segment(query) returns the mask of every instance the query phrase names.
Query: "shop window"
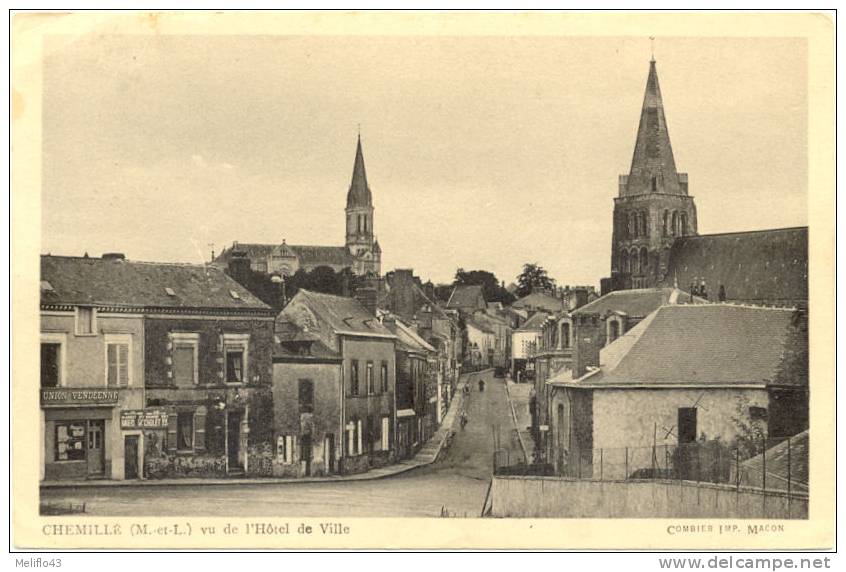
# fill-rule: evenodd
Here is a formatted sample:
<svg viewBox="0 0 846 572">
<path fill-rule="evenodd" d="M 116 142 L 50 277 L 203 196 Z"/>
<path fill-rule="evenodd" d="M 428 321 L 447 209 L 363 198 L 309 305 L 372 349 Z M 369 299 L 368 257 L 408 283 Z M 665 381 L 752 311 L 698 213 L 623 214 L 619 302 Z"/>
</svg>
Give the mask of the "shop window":
<svg viewBox="0 0 846 572">
<path fill-rule="evenodd" d="M 226 355 L 226 379 L 227 383 L 243 383 L 244 377 L 243 365 L 244 365 L 244 350 L 227 350 Z"/>
<path fill-rule="evenodd" d="M 106 345 L 107 377 L 107 384 L 110 386 L 127 386 L 129 383 L 129 359 L 130 351 L 128 342 L 111 342 L 107 341 Z"/>
<path fill-rule="evenodd" d="M 76 307 L 76 333 L 79 335 L 91 335 L 95 333 L 95 310 L 91 307 Z"/>
<path fill-rule="evenodd" d="M 194 416 L 193 412 L 178 412 L 177 417 L 177 449 L 180 451 L 189 451 L 193 450 L 194 427 Z"/>
<path fill-rule="evenodd" d="M 56 442 L 55 457 L 56 461 L 82 461 L 86 459 L 86 421 L 80 421 L 78 422 L 56 422 L 55 426 L 56 434 Z"/>
<path fill-rule="evenodd" d="M 374 380 L 373 361 L 368 361 L 366 365 L 366 380 L 367 394 L 371 395 L 375 393 Z"/>
<path fill-rule="evenodd" d="M 350 370 L 350 391 L 351 395 L 355 396 L 359 395 L 359 373 L 358 360 L 352 360 Z"/>
<path fill-rule="evenodd" d="M 381 362 L 381 373 L 380 377 L 381 387 L 381 391 L 385 394 L 388 390 L 388 365 L 386 361 Z"/>
<path fill-rule="evenodd" d="M 41 387 L 60 387 L 60 366 L 61 344 L 57 343 L 41 343 Z"/>
<path fill-rule="evenodd" d="M 301 379 L 298 383 L 298 393 L 299 413 L 313 413 L 314 409 L 314 392 L 313 381 L 306 379 Z"/>
</svg>

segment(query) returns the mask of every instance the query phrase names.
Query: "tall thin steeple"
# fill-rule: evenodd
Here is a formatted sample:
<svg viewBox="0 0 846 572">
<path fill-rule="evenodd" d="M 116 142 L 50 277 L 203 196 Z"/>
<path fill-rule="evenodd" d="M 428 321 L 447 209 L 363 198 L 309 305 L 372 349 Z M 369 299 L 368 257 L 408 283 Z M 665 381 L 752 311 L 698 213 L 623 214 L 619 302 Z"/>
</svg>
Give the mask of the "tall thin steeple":
<svg viewBox="0 0 846 572">
<path fill-rule="evenodd" d="M 367 181 L 366 172 L 363 155 L 360 133 L 359 133 L 351 183 L 348 191 L 347 200 L 347 208 L 364 207 L 368 207 L 372 206 L 372 196 Z"/>
<path fill-rule="evenodd" d="M 650 62 L 650 66 L 630 172 L 624 185 L 621 185 L 621 196 L 627 196 L 651 193 L 687 194 L 686 183 L 686 175 L 680 178 L 676 168 L 665 115 L 654 57 Z"/>
</svg>

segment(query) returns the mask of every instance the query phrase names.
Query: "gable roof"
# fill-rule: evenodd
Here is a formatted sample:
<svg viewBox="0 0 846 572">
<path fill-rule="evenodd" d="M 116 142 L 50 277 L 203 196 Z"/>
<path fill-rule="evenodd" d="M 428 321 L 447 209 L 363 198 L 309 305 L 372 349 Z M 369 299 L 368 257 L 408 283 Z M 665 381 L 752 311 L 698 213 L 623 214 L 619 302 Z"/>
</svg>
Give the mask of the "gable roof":
<svg viewBox="0 0 846 572">
<path fill-rule="evenodd" d="M 483 295 L 483 289 L 481 285 L 459 285 L 454 287 L 447 304 L 447 308 L 455 309 L 472 308 L 483 308 L 487 306 Z"/>
<path fill-rule="evenodd" d="M 553 380 L 554 384 L 594 387 L 612 386 L 693 385 L 751 385 L 763 387 L 775 378 L 782 360 L 794 313 L 792 309 L 754 307 L 725 304 L 664 305 L 623 336 L 600 351 L 600 368 L 575 381 L 558 376 Z"/>
<path fill-rule="evenodd" d="M 511 306 L 518 308 L 539 308 L 551 313 L 565 309 L 565 302 L 562 300 L 544 293 L 532 293 L 515 301 Z"/>
<path fill-rule="evenodd" d="M 275 325 L 273 353 L 273 358 L 282 361 L 313 362 L 342 361 L 342 355 L 325 345 L 316 334 L 305 331 L 293 322 L 287 321 L 277 321 Z M 299 352 L 299 347 L 308 346 L 308 353 Z"/>
<path fill-rule="evenodd" d="M 181 308 L 271 311 L 269 307 L 217 267 L 205 265 L 144 262 L 129 260 L 41 255 L 41 279 L 50 283 L 51 290 L 41 289 L 41 305 L 59 304 L 70 305 L 76 304 L 143 308 Z"/>
<path fill-rule="evenodd" d="M 538 311 L 521 326 L 516 331 L 540 331 L 543 325 L 549 317 L 551 315 L 543 311 Z"/>
<path fill-rule="evenodd" d="M 630 317 L 643 318 L 663 305 L 672 304 L 687 304 L 691 302 L 690 294 L 676 288 L 649 288 L 647 289 L 617 290 L 609 293 L 573 311 L 571 315 L 580 315 L 590 313 L 598 313 L 603 315 L 609 312 L 618 312 L 623 313 Z M 693 296 L 692 303 L 704 303 L 708 301 Z"/>
<path fill-rule="evenodd" d="M 412 329 L 400 320 L 396 319 L 386 327 L 397 335 L 399 345 L 406 351 L 411 351 L 419 353 L 436 353 L 437 350 L 433 347 L 421 337 Z"/>
<path fill-rule="evenodd" d="M 670 251 L 666 283 L 677 283 L 681 288 L 705 279 L 710 299 L 717 299 L 720 284 L 725 286 L 727 300 L 761 304 L 788 305 L 801 304 L 808 301 L 808 227 L 803 227 L 680 237 L 675 240 Z"/>
<path fill-rule="evenodd" d="M 310 291 L 304 289 L 300 289 L 289 304 L 290 307 L 296 300 L 305 303 L 319 319 L 325 322 L 337 334 L 357 334 L 373 336 L 395 338 L 394 334 L 381 324 L 377 317 L 371 314 L 355 299 Z M 284 309 L 280 316 L 286 315 Z"/>
</svg>

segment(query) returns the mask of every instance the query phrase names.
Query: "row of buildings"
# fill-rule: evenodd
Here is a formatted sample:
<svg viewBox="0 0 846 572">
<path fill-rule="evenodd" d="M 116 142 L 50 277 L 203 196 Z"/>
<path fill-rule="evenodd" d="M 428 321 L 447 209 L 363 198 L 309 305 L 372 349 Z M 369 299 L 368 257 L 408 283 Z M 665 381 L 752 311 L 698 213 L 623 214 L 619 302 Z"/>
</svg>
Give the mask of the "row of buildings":
<svg viewBox="0 0 846 572">
<path fill-rule="evenodd" d="M 699 235 L 697 214 L 687 175 L 676 171 L 654 59 L 650 67 L 630 173 L 620 176 L 618 197 L 614 199 L 610 277 L 602 281 L 601 298 L 575 298 L 568 308 L 540 307 L 512 335 L 514 379 L 533 383 L 531 411 L 536 460 L 552 466 L 557 475 L 590 476 L 614 466 L 621 477 L 656 466 L 655 450 L 708 441 L 731 443 L 753 436 L 775 443 L 808 430 L 808 232 L 806 227 Z M 638 447 L 653 450 L 637 462 L 631 453 Z M 620 458 L 609 465 L 607 457 L 614 449 Z"/>
<path fill-rule="evenodd" d="M 358 473 L 414 455 L 439 427 L 455 391 L 464 346 L 457 312 L 435 305 L 411 270 L 397 270 L 380 277 L 380 248 L 373 231 L 373 207 L 359 139 L 346 209 L 346 245 L 341 247 L 235 244 L 209 264 L 169 264 L 132 261 L 117 252 L 97 257 L 41 256 L 41 324 L 40 377 L 41 479 L 216 477 L 235 475 L 292 477 Z M 348 270 L 367 279 L 349 298 L 300 289 L 281 311 L 275 311 L 240 281 L 245 265 L 252 271 L 283 280 L 298 270 L 323 266 Z"/>
</svg>

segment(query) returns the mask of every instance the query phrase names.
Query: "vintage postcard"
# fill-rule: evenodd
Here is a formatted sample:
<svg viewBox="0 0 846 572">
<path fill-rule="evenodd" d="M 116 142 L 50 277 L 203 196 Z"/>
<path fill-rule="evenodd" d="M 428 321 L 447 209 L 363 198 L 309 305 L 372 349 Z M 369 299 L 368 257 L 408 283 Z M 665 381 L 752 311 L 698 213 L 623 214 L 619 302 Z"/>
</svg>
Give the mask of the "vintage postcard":
<svg viewBox="0 0 846 572">
<path fill-rule="evenodd" d="M 834 25 L 829 15 L 806 13 L 95 12 L 14 14 L 12 24 L 13 341 L 12 382 L 14 544 L 21 548 L 294 548 L 813 549 L 834 544 Z"/>
</svg>

